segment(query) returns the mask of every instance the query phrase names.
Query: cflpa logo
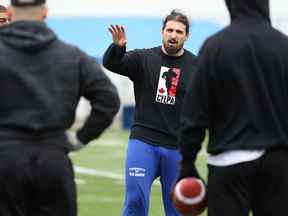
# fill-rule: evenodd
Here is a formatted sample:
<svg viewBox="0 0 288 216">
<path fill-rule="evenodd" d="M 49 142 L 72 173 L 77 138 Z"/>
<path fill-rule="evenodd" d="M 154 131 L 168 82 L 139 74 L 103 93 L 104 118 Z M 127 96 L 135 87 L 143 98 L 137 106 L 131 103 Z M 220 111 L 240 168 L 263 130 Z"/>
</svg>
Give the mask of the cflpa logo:
<svg viewBox="0 0 288 216">
<path fill-rule="evenodd" d="M 143 168 L 138 168 L 132 167 L 134 168 L 129 168 L 129 176 L 142 177 L 144 177 L 146 172 L 147 171 Z"/>
</svg>

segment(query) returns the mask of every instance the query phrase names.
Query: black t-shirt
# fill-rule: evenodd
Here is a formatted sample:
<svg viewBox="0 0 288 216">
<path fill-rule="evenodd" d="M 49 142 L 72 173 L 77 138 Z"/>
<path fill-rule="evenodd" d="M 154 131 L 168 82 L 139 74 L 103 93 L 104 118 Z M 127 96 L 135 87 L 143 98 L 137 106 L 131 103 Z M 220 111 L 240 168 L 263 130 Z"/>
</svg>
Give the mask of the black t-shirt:
<svg viewBox="0 0 288 216">
<path fill-rule="evenodd" d="M 173 57 L 166 55 L 161 51 L 161 46 L 149 49 L 137 49 L 132 51 L 126 52 L 124 48 L 112 44 L 107 50 L 104 56 L 103 63 L 106 68 L 116 73 L 129 77 L 132 81 L 134 85 L 134 91 L 136 104 L 134 120 L 134 123 L 131 129 L 131 133 L 130 138 L 136 138 L 144 141 L 150 144 L 162 146 L 170 148 L 177 148 L 177 142 L 178 132 L 180 125 L 180 115 L 183 99 L 186 92 L 187 83 L 193 73 L 196 69 L 196 56 L 186 50 L 182 56 L 178 57 Z"/>
</svg>

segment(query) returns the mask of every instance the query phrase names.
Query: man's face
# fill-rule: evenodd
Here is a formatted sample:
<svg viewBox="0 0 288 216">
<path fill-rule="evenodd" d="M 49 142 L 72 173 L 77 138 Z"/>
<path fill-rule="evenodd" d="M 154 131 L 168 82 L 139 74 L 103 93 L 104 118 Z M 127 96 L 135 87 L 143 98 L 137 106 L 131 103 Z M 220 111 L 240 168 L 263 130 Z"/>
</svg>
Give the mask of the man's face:
<svg viewBox="0 0 288 216">
<path fill-rule="evenodd" d="M 6 12 L 0 12 L 0 26 L 7 24 L 8 24 L 8 13 Z"/>
<path fill-rule="evenodd" d="M 182 49 L 187 38 L 186 27 L 183 23 L 175 21 L 168 21 L 166 24 L 165 28 L 163 29 L 162 34 L 163 45 L 166 51 L 169 55 L 173 55 L 177 53 Z"/>
</svg>

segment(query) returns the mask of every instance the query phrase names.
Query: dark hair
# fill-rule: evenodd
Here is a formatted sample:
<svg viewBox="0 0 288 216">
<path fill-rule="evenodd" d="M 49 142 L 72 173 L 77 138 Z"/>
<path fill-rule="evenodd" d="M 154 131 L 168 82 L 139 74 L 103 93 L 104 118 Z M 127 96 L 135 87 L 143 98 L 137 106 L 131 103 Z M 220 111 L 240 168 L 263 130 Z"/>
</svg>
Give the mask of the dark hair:
<svg viewBox="0 0 288 216">
<path fill-rule="evenodd" d="M 5 6 L 1 5 L 0 6 L 0 11 L 1 13 L 6 12 L 7 12 L 7 8 Z"/>
<path fill-rule="evenodd" d="M 179 10 L 175 9 L 173 10 L 172 10 L 170 14 L 168 16 L 167 15 L 163 21 L 162 31 L 163 29 L 164 31 L 164 27 L 165 28 L 168 21 L 175 21 L 183 23 L 186 27 L 186 32 L 187 36 L 189 34 L 189 30 L 190 26 L 188 17 L 183 13 Z"/>
</svg>

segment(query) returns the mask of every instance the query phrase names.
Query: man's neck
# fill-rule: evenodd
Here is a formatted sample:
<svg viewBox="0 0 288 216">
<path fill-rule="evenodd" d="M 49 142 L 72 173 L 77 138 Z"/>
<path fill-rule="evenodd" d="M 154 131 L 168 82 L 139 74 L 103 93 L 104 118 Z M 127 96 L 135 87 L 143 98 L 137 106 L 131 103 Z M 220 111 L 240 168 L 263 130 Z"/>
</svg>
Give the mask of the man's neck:
<svg viewBox="0 0 288 216">
<path fill-rule="evenodd" d="M 181 48 L 177 53 L 173 54 L 168 54 L 168 53 L 165 49 L 163 45 L 162 44 L 161 49 L 165 55 L 172 56 L 176 57 L 181 56 L 184 54 L 184 48 Z"/>
</svg>

